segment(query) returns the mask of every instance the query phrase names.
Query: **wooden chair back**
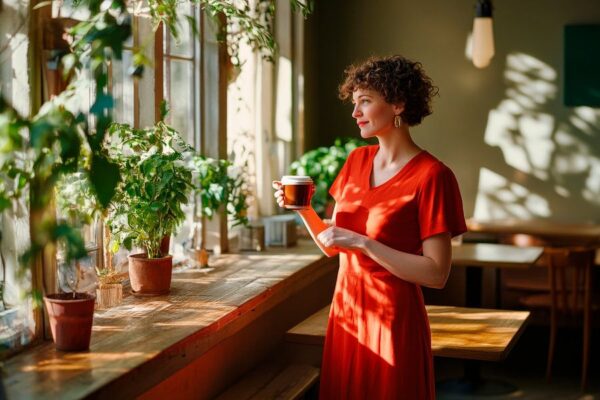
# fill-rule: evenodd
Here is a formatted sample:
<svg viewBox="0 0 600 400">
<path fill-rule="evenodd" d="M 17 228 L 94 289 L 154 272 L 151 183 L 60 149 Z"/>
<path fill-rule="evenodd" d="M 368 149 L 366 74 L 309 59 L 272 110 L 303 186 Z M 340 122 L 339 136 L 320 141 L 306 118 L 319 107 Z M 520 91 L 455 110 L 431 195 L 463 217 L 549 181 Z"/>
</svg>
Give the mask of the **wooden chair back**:
<svg viewBox="0 0 600 400">
<path fill-rule="evenodd" d="M 572 315 L 583 310 L 585 298 L 585 286 L 590 284 L 591 274 L 591 266 L 593 265 L 595 253 L 593 249 L 585 247 L 550 247 L 545 249 L 549 271 L 549 281 L 551 300 L 551 305 L 554 310 L 568 315 Z"/>
</svg>

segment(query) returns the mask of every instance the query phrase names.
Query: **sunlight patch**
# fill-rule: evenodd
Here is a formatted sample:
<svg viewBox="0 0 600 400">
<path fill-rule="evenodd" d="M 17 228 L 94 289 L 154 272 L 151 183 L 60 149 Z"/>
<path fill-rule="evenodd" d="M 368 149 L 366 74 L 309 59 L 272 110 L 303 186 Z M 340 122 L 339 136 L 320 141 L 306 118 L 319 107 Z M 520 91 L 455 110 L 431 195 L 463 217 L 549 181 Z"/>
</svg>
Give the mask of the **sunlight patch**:
<svg viewBox="0 0 600 400">
<path fill-rule="evenodd" d="M 476 200 L 474 217 L 477 219 L 497 219 L 513 217 L 525 219 L 529 219 L 537 217 L 547 217 L 551 215 L 550 207 L 546 199 L 530 191 L 523 186 L 509 181 L 502 176 L 486 168 L 481 168 L 479 178 L 479 188 Z"/>
</svg>

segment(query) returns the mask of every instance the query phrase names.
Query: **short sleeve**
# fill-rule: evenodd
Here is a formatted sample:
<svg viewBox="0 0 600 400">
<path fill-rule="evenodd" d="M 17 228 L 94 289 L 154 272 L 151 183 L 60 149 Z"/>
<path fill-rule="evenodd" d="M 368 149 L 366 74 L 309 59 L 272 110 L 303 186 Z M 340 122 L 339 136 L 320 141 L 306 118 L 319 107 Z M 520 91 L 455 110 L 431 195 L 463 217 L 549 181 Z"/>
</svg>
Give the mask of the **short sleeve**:
<svg viewBox="0 0 600 400">
<path fill-rule="evenodd" d="M 418 214 L 421 240 L 442 233 L 449 232 L 452 237 L 459 235 L 467 231 L 464 215 L 462 201 L 459 188 L 458 183 L 452 171 L 442 163 L 438 163 L 431 168 L 424 181 L 420 189 L 419 196 L 419 209 Z"/>
<path fill-rule="evenodd" d="M 329 189 L 329 194 L 333 197 L 336 202 L 340 199 L 343 189 L 346 184 L 348 180 L 350 167 L 352 158 L 353 158 L 353 154 L 355 150 L 353 150 L 349 155 L 337 176 Z"/>
</svg>

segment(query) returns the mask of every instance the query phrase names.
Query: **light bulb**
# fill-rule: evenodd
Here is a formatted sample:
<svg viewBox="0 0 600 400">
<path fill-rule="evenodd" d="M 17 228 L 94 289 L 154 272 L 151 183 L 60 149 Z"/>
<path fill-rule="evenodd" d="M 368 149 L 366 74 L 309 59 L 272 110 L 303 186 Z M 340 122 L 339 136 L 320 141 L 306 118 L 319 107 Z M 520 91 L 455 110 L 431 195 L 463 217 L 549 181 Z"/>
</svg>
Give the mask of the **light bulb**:
<svg viewBox="0 0 600 400">
<path fill-rule="evenodd" d="M 476 16 L 473 25 L 472 56 L 473 64 L 478 68 L 484 68 L 488 66 L 495 52 L 494 45 L 493 30 L 492 9 L 491 0 L 479 0 L 476 6 Z"/>
</svg>

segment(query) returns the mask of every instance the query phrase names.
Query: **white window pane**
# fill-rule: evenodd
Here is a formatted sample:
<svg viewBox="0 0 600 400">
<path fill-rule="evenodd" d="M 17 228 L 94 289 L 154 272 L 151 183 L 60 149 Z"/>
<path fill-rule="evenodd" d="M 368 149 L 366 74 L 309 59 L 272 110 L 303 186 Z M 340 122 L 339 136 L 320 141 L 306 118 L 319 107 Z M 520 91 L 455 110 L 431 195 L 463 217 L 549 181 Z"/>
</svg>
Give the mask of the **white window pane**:
<svg viewBox="0 0 600 400">
<path fill-rule="evenodd" d="M 165 62 L 165 97 L 168 102 L 170 110 L 167 120 L 169 124 L 179 131 L 184 139 L 190 144 L 194 144 L 194 86 L 193 63 L 189 61 L 170 60 L 168 58 Z"/>
<path fill-rule="evenodd" d="M 30 297 L 23 298 L 22 294 L 31 290 L 30 281 L 30 272 L 25 273 L 25 279 L 17 279 L 19 269 L 23 268 L 20 264 L 20 256 L 29 248 L 29 213 L 27 209 L 25 200 L 21 200 L 12 210 L 6 210 L 0 217 L 0 280 L 2 291 L 0 305 L 0 354 L 8 350 L 15 350 L 30 342 L 33 336 L 34 324 L 32 317 L 32 305 Z"/>
<path fill-rule="evenodd" d="M 114 115 L 115 121 L 122 123 L 134 124 L 134 80 L 128 72 L 128 68 L 132 65 L 132 51 L 124 50 L 122 61 L 114 60 L 112 64 L 112 94 L 115 102 Z"/>
<path fill-rule="evenodd" d="M 171 33 L 167 37 L 167 43 L 165 43 L 165 54 L 170 55 L 174 55 L 184 57 L 193 57 L 194 53 L 194 33 L 189 20 L 188 16 L 194 16 L 193 4 L 189 3 L 182 3 L 178 5 L 178 11 L 179 19 L 177 23 L 177 26 L 179 37 L 177 42 Z"/>
</svg>

